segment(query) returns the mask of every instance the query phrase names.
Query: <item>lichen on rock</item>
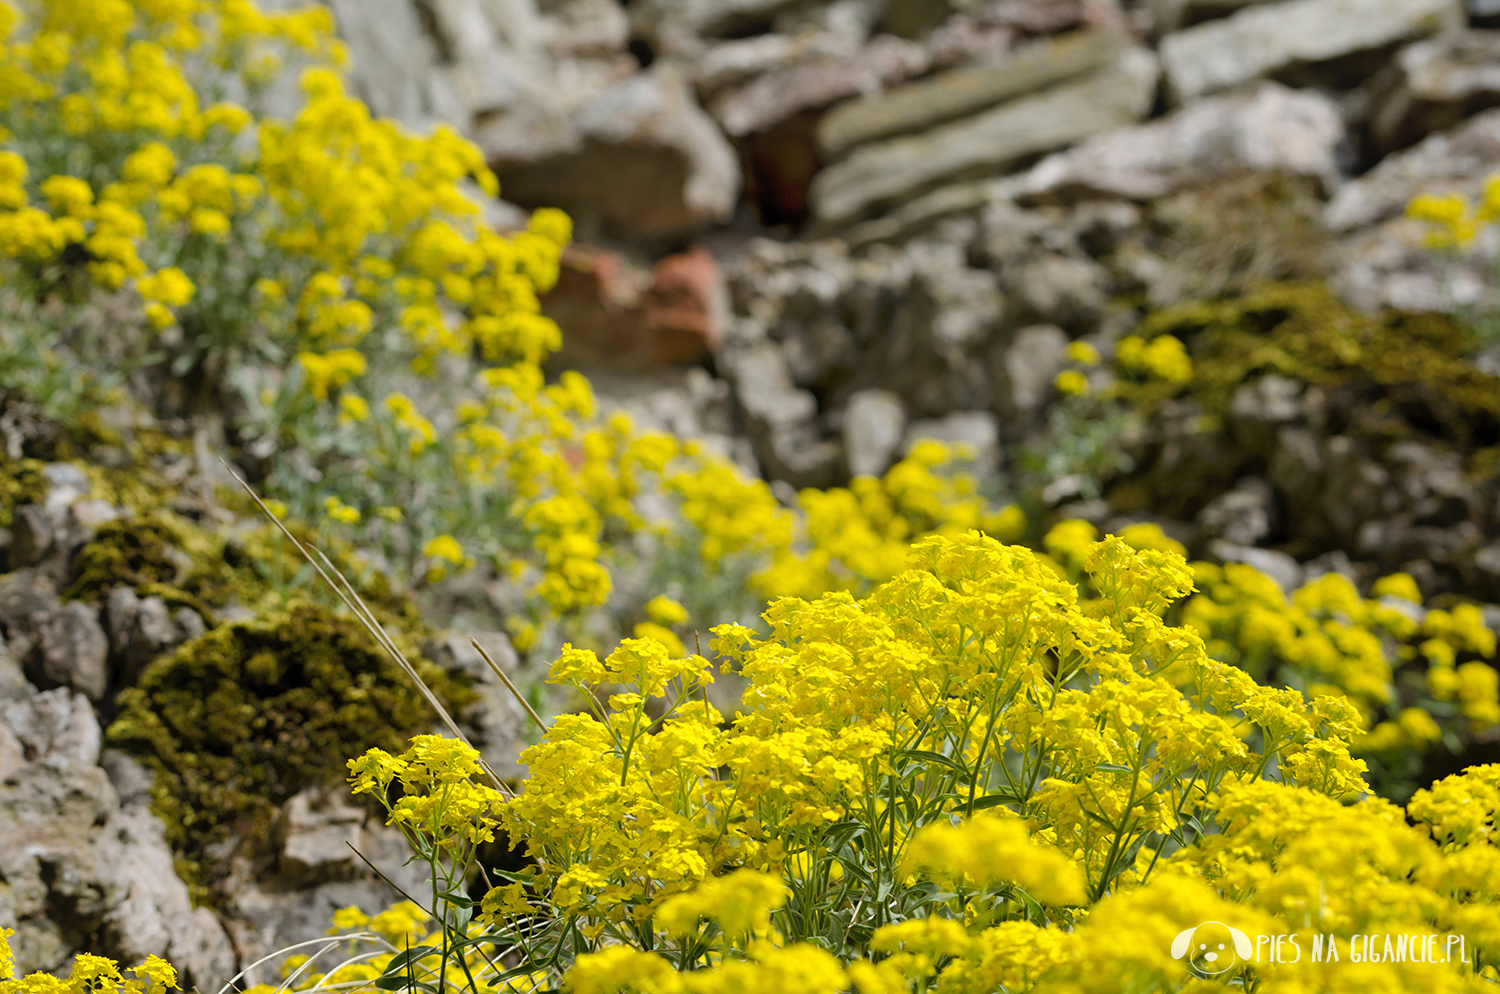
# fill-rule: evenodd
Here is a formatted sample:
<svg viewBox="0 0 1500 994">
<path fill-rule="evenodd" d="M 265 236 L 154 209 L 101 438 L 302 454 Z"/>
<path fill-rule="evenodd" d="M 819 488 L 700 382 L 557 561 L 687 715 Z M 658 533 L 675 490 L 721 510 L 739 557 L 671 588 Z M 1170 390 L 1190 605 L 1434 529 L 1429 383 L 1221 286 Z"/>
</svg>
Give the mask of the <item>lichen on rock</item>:
<svg viewBox="0 0 1500 994">
<path fill-rule="evenodd" d="M 298 599 L 253 620 L 223 624 L 147 665 L 136 687 L 126 688 L 117 699 L 118 716 L 108 730 L 109 742 L 138 756 L 156 774 L 152 807 L 166 822 L 169 841 L 180 855 L 180 868 L 203 901 L 216 871 L 205 858 L 206 847 L 241 836 L 252 848 L 262 842 L 278 807 L 303 788 L 335 784 L 343 777 L 345 760 L 375 746 L 397 752 L 410 735 L 431 730 L 436 720 L 425 700 L 393 661 L 378 651 L 353 617 L 312 601 Z M 459 711 L 474 700 L 474 693 L 428 660 L 417 659 L 418 672 L 450 711 Z"/>
</svg>

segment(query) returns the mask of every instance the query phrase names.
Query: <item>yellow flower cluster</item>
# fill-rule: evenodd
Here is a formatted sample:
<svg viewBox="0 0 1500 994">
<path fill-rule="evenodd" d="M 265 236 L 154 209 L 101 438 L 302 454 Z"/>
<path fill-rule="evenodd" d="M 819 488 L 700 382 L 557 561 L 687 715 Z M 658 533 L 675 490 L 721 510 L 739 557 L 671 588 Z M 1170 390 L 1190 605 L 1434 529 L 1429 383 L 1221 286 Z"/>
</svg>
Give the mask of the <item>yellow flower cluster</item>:
<svg viewBox="0 0 1500 994">
<path fill-rule="evenodd" d="M 1354 743 L 1361 752 L 1422 751 L 1442 738 L 1442 724 L 1459 735 L 1481 732 L 1500 724 L 1500 673 L 1479 658 L 1493 658 L 1497 641 L 1475 604 L 1460 604 L 1449 610 L 1429 610 L 1418 617 L 1420 595 L 1411 577 L 1400 573 L 1375 584 L 1376 599 L 1362 599 L 1350 580 L 1331 572 L 1304 585 L 1287 598 L 1273 580 L 1244 564 L 1193 564 L 1200 593 L 1185 605 L 1181 622 L 1204 637 L 1212 654 L 1245 669 L 1260 680 L 1292 683 L 1312 696 L 1340 695 L 1358 707 L 1369 732 Z M 1395 671 L 1400 666 L 1414 671 L 1425 666 L 1419 678 L 1425 694 L 1403 703 L 1396 690 Z M 1434 719 L 1455 712 L 1454 719 Z"/>
<path fill-rule="evenodd" d="M 523 969 L 564 972 L 571 991 L 717 992 L 749 989 L 970 992 L 1153 989 L 1189 981 L 1189 963 L 1172 955 L 1173 938 L 1202 920 L 1227 921 L 1247 931 L 1343 944 L 1376 931 L 1468 944 L 1464 962 L 1395 964 L 1403 982 L 1433 990 L 1478 990 L 1471 963 L 1492 970 L 1500 945 L 1490 902 L 1499 891 L 1489 836 L 1500 799 L 1500 774 L 1483 767 L 1418 794 L 1408 814 L 1369 796 L 1349 747 L 1361 717 L 1344 698 L 1260 687 L 1242 670 L 1212 658 L 1192 630 L 1167 625 L 1162 613 L 1193 589 L 1193 573 L 1177 551 L 1133 548 L 1115 536 L 1079 549 L 1091 602 L 1037 554 L 973 533 L 917 541 L 902 572 L 861 600 L 844 591 L 776 601 L 766 613 L 769 637 L 732 624 L 715 629 L 717 651 L 737 663 L 750 682 L 742 709 L 727 723 L 700 693 L 709 676 L 700 658 L 675 659 L 656 640 L 629 640 L 607 658 L 565 646 L 550 679 L 589 691 L 609 689 L 608 707 L 561 717 L 523 758 L 531 774 L 514 800 L 490 798 L 486 816 L 537 862 L 486 897 L 479 920 L 494 935 L 520 938 Z M 1275 990 L 1360 990 L 1371 974 L 1265 959 L 1250 968 Z M 373 753 L 351 765 L 357 790 L 382 790 L 402 774 L 390 757 Z M 451 745 L 431 782 L 455 783 L 466 772 L 458 747 Z M 656 617 L 679 617 L 671 603 L 656 603 Z"/>
<path fill-rule="evenodd" d="M 1428 227 L 1427 239 L 1429 247 L 1437 249 L 1460 249 L 1469 246 L 1477 236 L 1479 229 L 1500 219 L 1500 173 L 1488 178 L 1476 203 L 1460 194 L 1420 194 L 1410 201 L 1406 209 L 1407 216 L 1426 223 Z"/>
<path fill-rule="evenodd" d="M 1127 374 L 1169 384 L 1186 384 L 1192 380 L 1193 372 L 1192 363 L 1182 342 L 1173 335 L 1160 335 L 1147 342 L 1136 336 L 1127 336 L 1118 343 L 1116 350 L 1116 361 L 1119 368 Z"/>
<path fill-rule="evenodd" d="M 975 477 L 954 467 L 964 453 L 936 442 L 922 442 L 881 477 L 856 477 L 847 488 L 805 489 L 799 495 L 806 537 L 796 541 L 782 529 L 768 534 L 785 541 L 770 548 L 770 565 L 751 579 L 756 588 L 767 597 L 782 595 L 812 597 L 829 590 L 851 590 L 861 593 L 901 572 L 911 541 L 928 534 L 955 537 L 975 529 L 1006 542 L 1020 539 L 1026 523 L 1023 513 L 1014 504 L 993 510 L 979 494 Z"/>
<path fill-rule="evenodd" d="M 172 965 L 152 954 L 140 965 L 132 969 L 134 979 L 124 979 L 118 963 L 105 957 L 86 953 L 79 954 L 74 959 L 69 976 L 65 979 L 39 972 L 23 977 L 12 977 L 15 961 L 7 938 L 14 933 L 9 928 L 0 928 L 0 994 L 164 994 L 168 990 L 178 988 L 176 972 Z"/>
</svg>

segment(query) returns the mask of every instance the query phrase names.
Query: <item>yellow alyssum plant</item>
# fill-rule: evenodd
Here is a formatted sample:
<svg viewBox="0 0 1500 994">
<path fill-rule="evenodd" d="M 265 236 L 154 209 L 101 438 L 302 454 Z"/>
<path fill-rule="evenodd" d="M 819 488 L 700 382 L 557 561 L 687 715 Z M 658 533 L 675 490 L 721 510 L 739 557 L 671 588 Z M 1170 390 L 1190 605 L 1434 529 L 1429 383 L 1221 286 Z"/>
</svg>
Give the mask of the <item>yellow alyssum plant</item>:
<svg viewBox="0 0 1500 994">
<path fill-rule="evenodd" d="M 524 646 L 549 617 L 602 606 L 613 589 L 610 558 L 639 534 L 654 533 L 689 586 L 726 597 L 755 573 L 759 590 L 865 588 L 897 571 L 905 541 L 926 531 L 987 527 L 995 513 L 929 449 L 850 490 L 808 495 L 801 531 L 763 484 L 744 480 L 728 462 L 671 438 L 638 432 L 623 415 L 599 419 L 589 382 L 575 373 L 548 385 L 539 364 L 560 345 L 560 330 L 540 312 L 539 297 L 554 284 L 572 225 L 559 210 L 536 210 L 525 230 L 500 235 L 482 224 L 476 194 L 497 192 L 478 149 L 448 129 L 413 136 L 346 95 L 335 69 L 343 57 L 326 8 L 264 15 L 248 0 L 0 0 L 0 273 L 18 298 L 81 307 L 103 293 L 120 294 L 143 318 L 134 359 L 163 355 L 176 381 L 229 392 L 241 413 L 233 429 L 290 511 L 378 552 L 409 575 L 434 580 L 483 559 L 531 577 L 532 610 L 513 631 Z M 289 121 L 266 116 L 258 106 L 271 81 L 300 65 L 303 105 Z M 647 526 L 638 505 L 653 490 L 675 501 L 681 520 Z M 30 339 L 63 338 L 66 314 L 51 328 L 42 308 Z M 861 526 L 852 533 L 828 527 L 835 518 Z M 1015 532 L 1017 511 L 996 526 Z"/>
<path fill-rule="evenodd" d="M 22 977 L 14 977 L 14 957 L 7 938 L 15 933 L 9 928 L 0 928 L 0 994 L 162 994 L 178 987 L 175 968 L 157 956 L 151 955 L 140 965 L 133 968 L 134 978 L 126 980 L 118 963 L 106 957 L 85 953 L 76 956 L 68 977 L 64 979 L 46 973 L 38 972 Z"/>
<path fill-rule="evenodd" d="M 1083 550 L 1091 601 L 1032 552 L 974 533 L 916 541 L 905 570 L 861 599 L 846 592 L 777 600 L 766 613 L 766 638 L 734 624 L 716 628 L 716 648 L 750 679 L 742 710 L 726 721 L 701 693 L 712 676 L 701 658 L 673 658 L 658 641 L 628 640 L 606 658 L 568 647 L 552 666 L 553 681 L 612 692 L 592 713 L 561 716 L 523 758 L 531 773 L 517 796 L 444 807 L 455 815 L 411 822 L 435 780 L 415 750 L 398 758 L 374 751 L 350 763 L 353 787 L 385 799 L 394 822 L 461 845 L 495 831 L 524 846 L 534 864 L 497 882 L 481 903 L 451 894 L 465 911 L 447 944 L 475 951 L 474 979 L 530 990 L 677 992 L 800 991 L 1197 990 L 1188 960 L 1171 955 L 1175 936 L 1203 921 L 1225 922 L 1254 935 L 1333 936 L 1346 950 L 1353 935 L 1463 936 L 1464 960 L 1394 964 L 1242 962 L 1236 975 L 1264 990 L 1479 989 L 1499 954 L 1492 828 L 1500 773 L 1483 766 L 1418 794 L 1407 812 L 1370 796 L 1349 746 L 1361 717 L 1345 698 L 1259 686 L 1245 671 L 1212 658 L 1198 635 L 1162 620 L 1170 605 L 1193 591 L 1193 575 L 1181 555 L 1106 539 Z M 423 983 L 462 974 L 429 949 Z M 390 792 L 411 780 L 417 800 Z M 403 986 L 393 970 L 381 984 Z"/>
</svg>

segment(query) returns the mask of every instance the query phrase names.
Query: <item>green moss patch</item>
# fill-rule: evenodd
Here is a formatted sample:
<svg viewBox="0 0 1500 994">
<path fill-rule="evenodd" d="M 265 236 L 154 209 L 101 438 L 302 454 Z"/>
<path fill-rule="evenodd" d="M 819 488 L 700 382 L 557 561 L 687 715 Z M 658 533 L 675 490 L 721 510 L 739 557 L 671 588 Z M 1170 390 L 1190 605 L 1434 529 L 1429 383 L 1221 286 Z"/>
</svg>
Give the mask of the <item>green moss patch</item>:
<svg viewBox="0 0 1500 994">
<path fill-rule="evenodd" d="M 138 756 L 156 775 L 153 807 L 166 823 L 169 838 L 201 900 L 209 896 L 213 873 L 204 849 L 242 831 L 251 842 L 263 842 L 276 808 L 304 787 L 337 784 L 345 774 L 345 762 L 373 747 L 399 752 L 411 735 L 430 731 L 438 720 L 419 691 L 351 616 L 310 601 L 294 600 L 278 611 L 252 621 L 223 625 L 148 664 L 137 686 L 123 691 L 117 700 L 118 716 L 108 730 L 109 742 Z M 451 713 L 462 712 L 477 696 L 429 661 L 418 659 L 416 669 Z"/>
<path fill-rule="evenodd" d="M 1276 373 L 1326 388 L 1368 388 L 1415 428 L 1465 447 L 1494 443 L 1500 432 L 1500 379 L 1481 372 L 1462 357 L 1473 347 L 1472 334 L 1445 315 L 1389 314 L 1374 318 L 1346 306 L 1322 283 L 1274 283 L 1230 301 L 1188 303 L 1148 316 L 1135 332 L 1145 339 L 1169 333 L 1186 343 L 1194 363 L 1194 378 L 1187 388 L 1209 415 L 1225 415 L 1237 386 L 1260 375 Z M 1125 390 L 1149 390 L 1155 385 L 1128 385 Z M 1142 394 L 1137 399 L 1146 403 L 1156 398 Z"/>
</svg>

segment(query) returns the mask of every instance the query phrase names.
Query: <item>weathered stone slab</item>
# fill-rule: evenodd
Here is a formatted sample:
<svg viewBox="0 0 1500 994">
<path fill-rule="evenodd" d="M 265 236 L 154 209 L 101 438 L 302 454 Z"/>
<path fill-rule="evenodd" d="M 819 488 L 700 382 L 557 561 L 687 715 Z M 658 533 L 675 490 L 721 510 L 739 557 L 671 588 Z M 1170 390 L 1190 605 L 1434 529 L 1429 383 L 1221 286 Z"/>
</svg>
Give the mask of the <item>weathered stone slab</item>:
<svg viewBox="0 0 1500 994">
<path fill-rule="evenodd" d="M 1179 103 L 1260 77 L 1270 76 L 1302 66 L 1325 63 L 1463 26 L 1467 22 L 1462 0 L 1286 0 L 1280 3 L 1252 6 L 1222 20 L 1212 21 L 1163 37 L 1159 47 L 1169 98 Z"/>
<path fill-rule="evenodd" d="M 1090 75 L 999 106 L 977 115 L 912 136 L 870 144 L 824 170 L 814 181 L 811 194 L 815 218 L 826 227 L 844 226 L 871 210 L 909 196 L 942 181 L 972 172 L 998 173 L 1027 158 L 1064 147 L 1104 131 L 1136 122 L 1150 109 L 1159 72 L 1154 55 L 1142 49 L 1130 49 L 1109 66 Z"/>
<path fill-rule="evenodd" d="M 829 156 L 836 156 L 857 145 L 941 123 L 1071 78 L 1100 67 L 1119 55 L 1129 42 L 1122 33 L 1103 29 L 1074 32 L 1025 46 L 996 63 L 955 68 L 926 79 L 843 104 L 829 112 L 819 124 L 818 143 Z"/>
<path fill-rule="evenodd" d="M 1251 172 L 1271 171 L 1319 177 L 1330 189 L 1337 182 L 1336 150 L 1346 134 L 1342 118 L 1333 101 L 1313 91 L 1295 91 L 1266 80 L 1248 90 L 1203 99 L 1149 124 L 1106 133 L 1042 161 L 1020 182 L 1016 198 L 1022 202 L 1064 202 L 1103 197 L 1145 200 L 1161 197 L 1189 185 Z"/>
</svg>

